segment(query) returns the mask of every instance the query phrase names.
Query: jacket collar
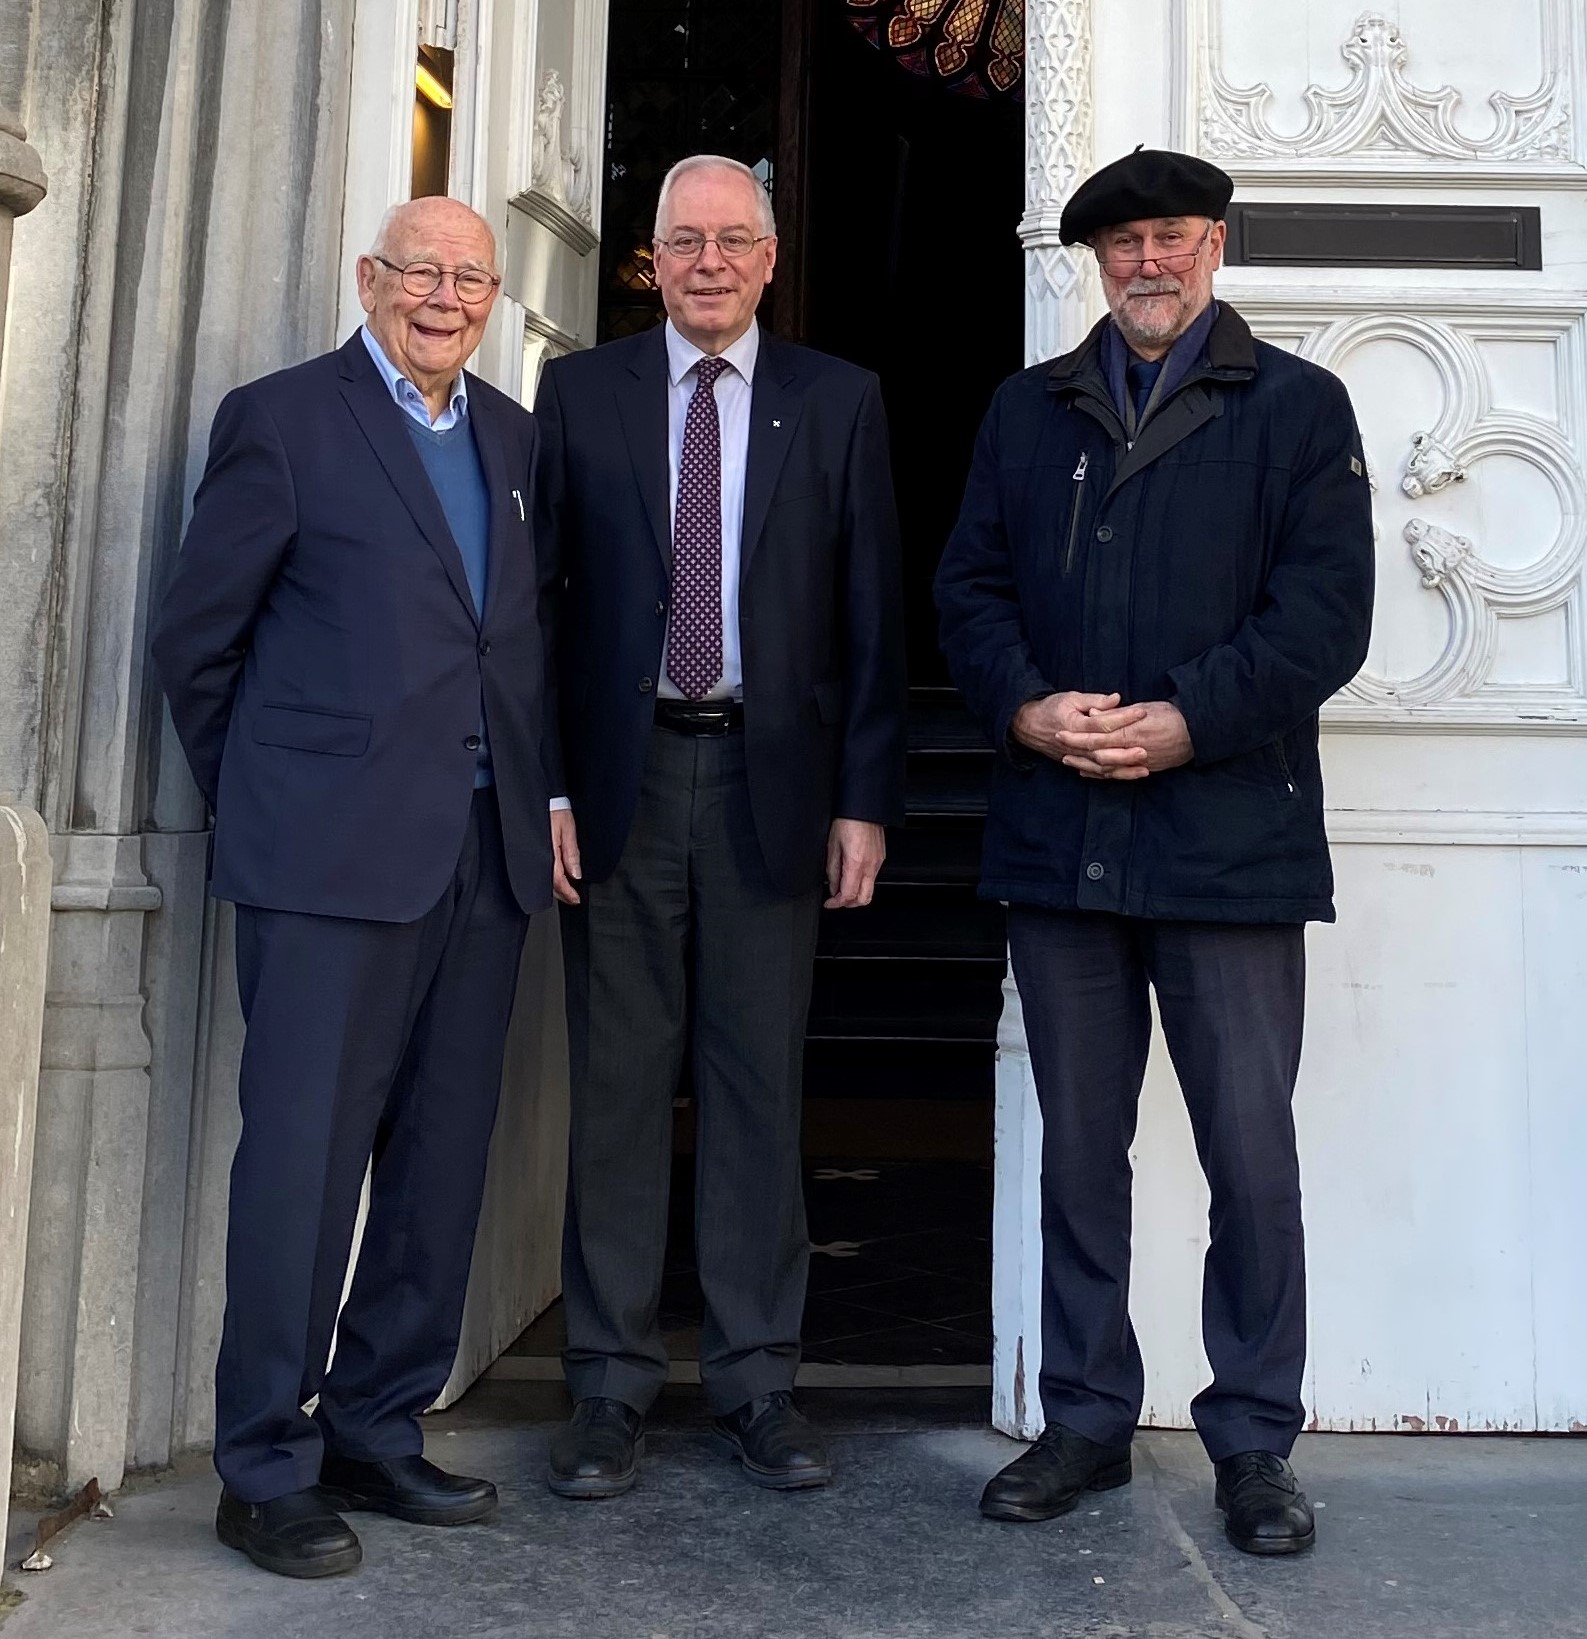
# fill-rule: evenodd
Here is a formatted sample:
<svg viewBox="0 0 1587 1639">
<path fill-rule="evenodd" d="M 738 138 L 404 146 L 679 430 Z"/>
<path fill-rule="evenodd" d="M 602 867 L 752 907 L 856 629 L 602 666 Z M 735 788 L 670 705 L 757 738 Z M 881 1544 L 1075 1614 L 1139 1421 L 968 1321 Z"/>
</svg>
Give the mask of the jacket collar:
<svg viewBox="0 0 1587 1639">
<path fill-rule="evenodd" d="M 1248 380 L 1255 377 L 1258 368 L 1254 340 L 1247 322 L 1229 303 L 1220 301 L 1218 315 L 1209 334 L 1205 350 L 1205 365 L 1194 367 L 1186 379 Z M 1113 322 L 1110 314 L 1101 319 L 1075 348 L 1054 360 L 1049 372 L 1049 389 L 1055 391 L 1075 390 L 1084 385 L 1099 389 L 1104 396 L 1109 396 L 1102 361 L 1102 337 Z"/>
</svg>

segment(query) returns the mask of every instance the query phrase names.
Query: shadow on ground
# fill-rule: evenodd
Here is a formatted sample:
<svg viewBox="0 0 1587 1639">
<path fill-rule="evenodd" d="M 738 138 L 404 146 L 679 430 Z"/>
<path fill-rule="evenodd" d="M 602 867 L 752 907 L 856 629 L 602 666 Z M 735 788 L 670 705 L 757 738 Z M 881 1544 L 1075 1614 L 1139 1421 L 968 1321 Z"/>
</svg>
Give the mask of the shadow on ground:
<svg viewBox="0 0 1587 1639">
<path fill-rule="evenodd" d="M 452 1531 L 425 1530 L 375 1516 L 354 1516 L 366 1553 L 359 1573 L 311 1585 L 271 1578 L 216 1543 L 211 1526 L 217 1482 L 198 1464 L 123 1492 L 113 1522 L 79 1524 L 55 1546 L 53 1571 L 19 1580 L 14 1569 L 29 1518 L 17 1519 L 6 1565 L 27 1599 L 3 1621 L 4 1639 L 158 1635 L 162 1639 L 813 1639 L 1385 1639 L 1556 1639 L 1587 1635 L 1587 1440 L 1304 1436 L 1295 1463 L 1320 1509 L 1318 1550 L 1296 1561 L 1254 1561 L 1226 1545 L 1211 1503 L 1211 1473 L 1192 1435 L 1152 1432 L 1137 1439 L 1135 1483 L 1046 1526 L 999 1526 L 980 1520 L 974 1507 L 982 1481 L 1020 1448 L 984 1427 L 984 1394 L 811 1392 L 803 1400 L 832 1434 L 840 1479 L 826 1492 L 774 1496 L 749 1487 L 715 1447 L 692 1391 L 669 1390 L 657 1412 L 640 1486 L 616 1502 L 577 1505 L 551 1498 L 541 1481 L 548 1437 L 566 1402 L 545 1384 L 487 1384 L 429 1425 L 429 1454 L 449 1467 L 496 1478 L 504 1504 L 495 1522 Z"/>
</svg>

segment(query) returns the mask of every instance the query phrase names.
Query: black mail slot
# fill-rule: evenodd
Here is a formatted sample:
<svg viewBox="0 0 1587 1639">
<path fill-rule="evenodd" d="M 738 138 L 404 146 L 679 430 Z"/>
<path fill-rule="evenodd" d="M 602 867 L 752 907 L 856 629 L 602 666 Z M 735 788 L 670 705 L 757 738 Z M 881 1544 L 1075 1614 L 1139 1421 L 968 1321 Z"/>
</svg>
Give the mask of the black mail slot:
<svg viewBox="0 0 1587 1639">
<path fill-rule="evenodd" d="M 1541 213 L 1537 206 L 1441 206 L 1429 205 L 1235 203 L 1230 207 L 1225 261 L 1232 266 L 1437 267 L 1535 270 L 1542 268 Z"/>
</svg>

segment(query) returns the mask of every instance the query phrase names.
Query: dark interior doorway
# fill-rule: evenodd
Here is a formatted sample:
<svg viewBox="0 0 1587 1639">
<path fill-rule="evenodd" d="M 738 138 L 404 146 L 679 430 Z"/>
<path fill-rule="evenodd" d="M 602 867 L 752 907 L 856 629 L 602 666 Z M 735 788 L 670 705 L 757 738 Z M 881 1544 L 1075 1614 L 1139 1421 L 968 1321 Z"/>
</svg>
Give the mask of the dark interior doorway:
<svg viewBox="0 0 1587 1639">
<path fill-rule="evenodd" d="M 987 1381 L 991 1354 L 990 1245 L 993 1065 L 1005 954 L 1002 908 L 977 902 L 975 887 L 989 753 L 953 694 L 937 647 L 930 581 L 957 512 L 975 433 L 995 388 L 1023 359 L 1023 258 L 1017 235 L 1024 172 L 1022 106 L 915 73 L 856 31 L 849 0 L 613 0 L 610 19 L 608 141 L 599 337 L 605 341 L 662 322 L 648 251 L 656 192 L 667 167 L 689 152 L 718 151 L 752 166 L 770 185 L 779 223 L 779 270 L 761 320 L 788 336 L 878 372 L 888 413 L 903 540 L 911 712 L 908 824 L 889 837 L 889 862 L 870 910 L 829 914 L 823 926 L 806 1051 L 805 1156 L 813 1260 L 805 1329 L 805 1382 L 929 1384 Z M 686 1084 L 678 1097 L 677 1160 L 661 1322 L 680 1377 L 689 1376 L 701 1310 L 692 1252 L 692 1110 Z M 561 1315 L 553 1309 L 514 1348 L 513 1375 L 554 1372 Z"/>
<path fill-rule="evenodd" d="M 929 589 L 939 554 L 956 515 L 976 431 L 996 386 L 1021 365 L 1023 344 L 1023 257 L 1017 234 L 1024 180 L 1022 105 L 968 95 L 907 69 L 856 33 L 840 3 L 819 0 L 814 9 L 802 243 L 796 248 L 804 275 L 806 340 L 813 346 L 871 368 L 881 377 L 892 435 L 895 481 L 904 546 L 910 677 L 913 686 L 946 684 Z"/>
</svg>

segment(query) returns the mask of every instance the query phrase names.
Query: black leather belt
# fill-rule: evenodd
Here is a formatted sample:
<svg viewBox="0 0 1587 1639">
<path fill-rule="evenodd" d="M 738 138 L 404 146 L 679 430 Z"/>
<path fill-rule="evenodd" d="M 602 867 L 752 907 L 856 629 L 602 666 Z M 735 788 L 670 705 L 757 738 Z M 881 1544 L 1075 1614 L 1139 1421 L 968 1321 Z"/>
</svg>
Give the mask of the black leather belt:
<svg viewBox="0 0 1587 1639">
<path fill-rule="evenodd" d="M 691 701 L 657 698 L 654 720 L 657 726 L 676 733 L 699 736 L 725 735 L 743 729 L 743 705 L 733 701 Z"/>
</svg>

